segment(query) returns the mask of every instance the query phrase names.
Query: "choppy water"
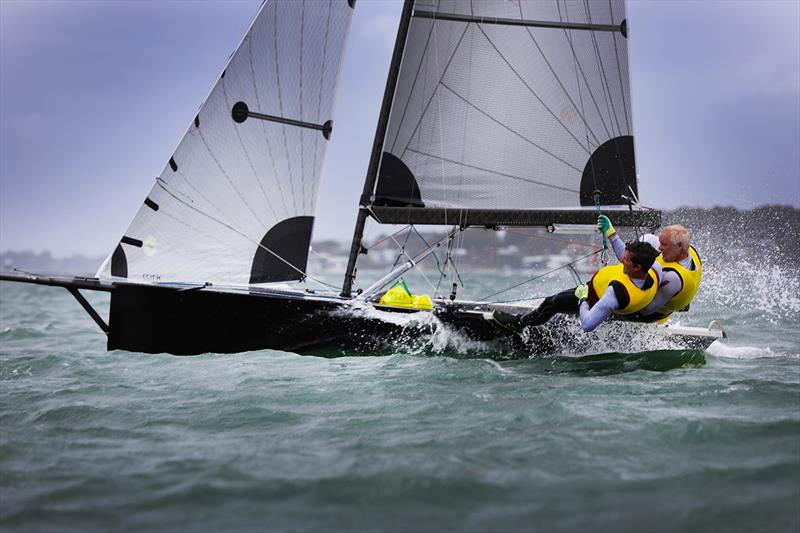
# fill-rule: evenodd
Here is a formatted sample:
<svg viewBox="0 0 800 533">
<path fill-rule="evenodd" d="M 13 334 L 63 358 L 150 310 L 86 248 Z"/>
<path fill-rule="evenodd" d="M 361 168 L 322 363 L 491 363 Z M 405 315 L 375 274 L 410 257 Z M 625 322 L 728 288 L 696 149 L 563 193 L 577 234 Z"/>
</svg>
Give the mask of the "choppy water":
<svg viewBox="0 0 800 533">
<path fill-rule="evenodd" d="M 712 271 L 692 314 L 692 326 L 724 316 L 731 338 L 703 352 L 648 352 L 636 355 L 564 356 L 512 361 L 457 358 L 458 342 L 450 342 L 444 355 L 397 352 L 378 357 L 317 358 L 267 350 L 235 355 L 207 355 L 187 358 L 104 351 L 104 337 L 69 294 L 61 289 L 1 283 L 0 297 L 0 528 L 6 530 L 327 530 L 798 531 L 800 527 L 800 330 L 797 276 L 770 270 L 743 293 L 732 294 L 722 282 L 730 273 Z M 107 295 L 87 294 L 103 310 Z"/>
</svg>

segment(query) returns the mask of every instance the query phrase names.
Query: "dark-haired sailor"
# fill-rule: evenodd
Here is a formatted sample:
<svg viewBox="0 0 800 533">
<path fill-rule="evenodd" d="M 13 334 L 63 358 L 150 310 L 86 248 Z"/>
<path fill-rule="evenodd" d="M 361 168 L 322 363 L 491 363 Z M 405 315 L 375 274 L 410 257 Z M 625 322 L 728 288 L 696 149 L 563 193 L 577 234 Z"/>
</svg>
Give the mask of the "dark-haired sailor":
<svg viewBox="0 0 800 533">
<path fill-rule="evenodd" d="M 702 274 L 702 264 L 696 249 L 689 244 L 689 232 L 684 226 L 675 224 L 665 227 L 657 238 L 661 254 L 656 258 L 663 271 L 660 284 L 655 298 L 637 314 L 629 317 L 634 320 L 647 321 L 665 320 L 674 312 L 687 308 L 697 292 Z M 601 214 L 598 220 L 598 229 L 608 237 L 618 258 L 624 253 L 622 241 L 616 234 L 609 218 Z"/>
<path fill-rule="evenodd" d="M 546 298 L 538 308 L 520 316 L 497 311 L 492 314 L 492 321 L 500 327 L 513 332 L 520 332 L 525 326 L 537 326 L 543 324 L 557 313 L 579 314 L 581 328 L 587 332 L 594 330 L 598 325 L 612 315 L 629 315 L 639 312 L 649 304 L 655 296 L 659 285 L 661 267 L 654 262 L 658 253 L 649 243 L 635 241 L 624 246 L 620 264 L 603 267 L 592 278 L 589 283 Z"/>
</svg>

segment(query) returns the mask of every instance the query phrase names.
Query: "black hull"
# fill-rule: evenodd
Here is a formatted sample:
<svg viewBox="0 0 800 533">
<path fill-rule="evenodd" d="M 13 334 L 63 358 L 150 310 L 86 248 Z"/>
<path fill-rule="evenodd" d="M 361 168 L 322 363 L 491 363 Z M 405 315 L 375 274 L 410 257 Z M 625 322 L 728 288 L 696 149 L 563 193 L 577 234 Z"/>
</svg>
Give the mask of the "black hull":
<svg viewBox="0 0 800 533">
<path fill-rule="evenodd" d="M 368 348 L 364 335 L 367 330 L 374 336 L 396 336 L 398 332 L 389 324 L 383 325 L 378 321 L 355 324 L 331 318 L 343 311 L 344 301 L 307 298 L 289 295 L 253 293 L 234 293 L 205 290 L 172 290 L 155 286 L 117 285 L 111 298 L 108 348 L 151 353 L 165 352 L 178 355 L 191 355 L 205 353 L 232 353 L 263 349 L 272 349 L 303 353 L 331 348 Z"/>
<path fill-rule="evenodd" d="M 509 335 L 482 317 L 487 305 L 465 302 L 454 303 L 439 301 L 432 312 L 374 306 L 362 302 L 360 306 L 345 298 L 264 291 L 236 293 L 203 289 L 178 290 L 157 286 L 117 285 L 112 294 L 108 341 L 108 348 L 142 352 L 187 355 L 206 353 L 230 353 L 264 349 L 272 349 L 325 356 L 394 353 L 398 350 L 425 351 L 434 335 L 441 327 L 471 341 L 495 342 L 484 353 L 479 347 L 475 356 L 510 358 L 568 351 L 574 353 L 596 353 L 603 343 L 595 336 L 577 332 L 574 320 L 554 320 L 542 327 L 528 329 L 522 336 Z M 642 345 L 641 326 L 620 323 L 619 331 L 613 332 L 614 345 L 600 351 L 635 351 Z M 671 335 L 677 349 L 706 349 L 715 339 L 707 336 Z"/>
<path fill-rule="evenodd" d="M 0 280 L 64 287 L 72 294 L 108 336 L 107 349 L 186 355 L 208 353 L 231 353 L 268 349 L 333 357 L 358 354 L 375 355 L 401 352 L 442 354 L 468 357 L 523 358 L 534 354 L 632 352 L 666 349 L 704 349 L 725 333 L 702 328 L 658 327 L 619 321 L 599 328 L 600 333 L 583 334 L 574 319 L 557 316 L 544 326 L 528 329 L 521 335 L 510 335 L 483 318 L 490 306 L 480 303 L 437 300 L 432 311 L 386 307 L 337 296 L 259 288 L 224 288 L 186 284 L 149 285 L 97 280 L 93 278 L 54 277 L 13 273 L 0 273 Z M 80 294 L 79 290 L 105 291 L 112 295 L 108 325 Z M 462 340 L 479 342 L 464 349 Z M 454 339 L 455 349 L 447 343 Z"/>
</svg>

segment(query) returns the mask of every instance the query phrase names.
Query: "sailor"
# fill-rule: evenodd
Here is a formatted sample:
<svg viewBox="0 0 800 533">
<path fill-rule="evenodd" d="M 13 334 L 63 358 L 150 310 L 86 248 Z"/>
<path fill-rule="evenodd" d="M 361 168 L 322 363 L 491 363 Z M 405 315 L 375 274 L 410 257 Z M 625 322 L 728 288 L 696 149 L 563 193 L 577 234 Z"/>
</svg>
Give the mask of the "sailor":
<svg viewBox="0 0 800 533">
<path fill-rule="evenodd" d="M 663 270 L 661 281 L 655 298 L 639 312 L 626 318 L 641 321 L 664 321 L 674 312 L 687 309 L 698 289 L 702 274 L 702 264 L 696 249 L 689 244 L 689 232 L 684 226 L 675 224 L 665 227 L 656 240 L 661 253 L 656 260 Z M 598 228 L 610 241 L 618 258 L 624 253 L 624 245 L 616 233 L 609 218 L 601 214 L 598 220 Z M 649 242 L 656 239 L 654 235 L 647 235 L 642 238 Z"/>
<path fill-rule="evenodd" d="M 498 326 L 518 334 L 525 326 L 537 326 L 545 323 L 556 313 L 579 314 L 581 327 L 586 332 L 590 332 L 611 315 L 629 315 L 639 312 L 649 304 L 655 296 L 659 285 L 661 267 L 654 262 L 658 253 L 649 243 L 634 241 L 623 246 L 620 264 L 606 266 L 599 270 L 592 278 L 590 282 L 546 298 L 538 308 L 520 316 L 498 311 L 492 313 L 492 321 Z"/>
</svg>

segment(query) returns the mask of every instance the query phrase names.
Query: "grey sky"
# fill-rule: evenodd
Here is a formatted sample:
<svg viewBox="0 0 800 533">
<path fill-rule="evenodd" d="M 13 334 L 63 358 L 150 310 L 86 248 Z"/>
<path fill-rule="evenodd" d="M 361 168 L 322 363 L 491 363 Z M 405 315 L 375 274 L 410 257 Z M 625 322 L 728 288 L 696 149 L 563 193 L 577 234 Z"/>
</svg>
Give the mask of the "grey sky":
<svg viewBox="0 0 800 533">
<path fill-rule="evenodd" d="M 259 7 L 260 0 L 231 2 L 105 2 L 0 0 L 0 250 L 50 250 L 60 256 L 71 253 L 104 254 L 112 250 Z M 731 205 L 745 208 L 766 203 L 800 204 L 800 1 L 720 1 L 633 1 L 628 3 L 634 126 L 642 203 L 659 207 Z M 371 146 L 401 5 L 399 1 L 358 0 L 342 74 L 334 129 L 321 190 L 315 237 L 349 240 Z"/>
</svg>

